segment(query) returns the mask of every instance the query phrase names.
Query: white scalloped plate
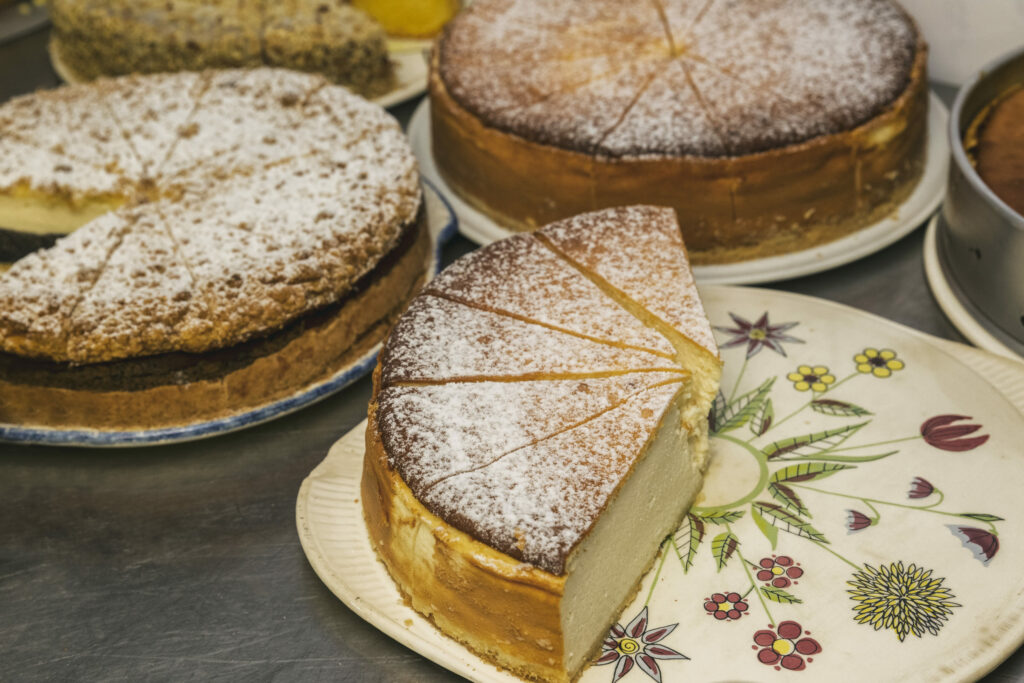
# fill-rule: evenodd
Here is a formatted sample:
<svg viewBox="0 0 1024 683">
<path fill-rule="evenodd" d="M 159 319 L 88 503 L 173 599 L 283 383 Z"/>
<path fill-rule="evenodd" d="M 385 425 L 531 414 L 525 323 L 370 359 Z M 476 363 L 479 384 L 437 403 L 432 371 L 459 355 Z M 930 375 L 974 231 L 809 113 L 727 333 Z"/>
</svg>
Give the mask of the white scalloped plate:
<svg viewBox="0 0 1024 683">
<path fill-rule="evenodd" d="M 165 444 L 196 440 L 248 428 L 294 412 L 336 393 L 359 379 L 373 369 L 380 343 L 330 377 L 307 386 L 292 395 L 224 417 L 177 426 L 130 430 L 107 430 L 76 428 L 59 429 L 0 423 L 0 443 L 7 442 L 69 446 L 102 447 L 122 447 Z M 441 248 L 457 231 L 456 219 L 449 205 L 429 183 L 424 183 L 424 194 L 428 224 L 434 246 L 427 258 L 427 282 L 440 270 Z"/>
<path fill-rule="evenodd" d="M 695 266 L 694 274 L 700 284 L 748 284 L 778 281 L 832 269 L 881 250 L 916 229 L 936 210 L 944 197 L 948 171 L 949 147 L 945 132 L 949 112 L 933 93 L 930 98 L 928 125 L 927 161 L 923 175 L 916 188 L 891 216 L 842 238 L 815 248 L 787 254 L 728 264 Z M 408 135 L 424 176 L 430 179 L 451 203 L 459 219 L 460 233 L 480 244 L 485 244 L 515 234 L 460 198 L 445 182 L 434 162 L 431 145 L 429 99 L 424 99 L 409 122 Z"/>
<path fill-rule="evenodd" d="M 794 338 L 778 342 L 785 356 L 767 347 L 746 359 L 747 343 L 724 349 L 723 393 L 729 405 L 717 422 L 734 428 L 712 438 L 713 460 L 698 505 L 667 545 L 619 622 L 626 625 L 645 607 L 651 626 L 679 625 L 659 643 L 689 658 L 657 661 L 663 682 L 720 681 L 846 680 L 957 681 L 978 679 L 1015 651 L 1024 638 L 1024 472 L 1018 445 L 1024 440 L 1024 370 L 1022 366 L 970 347 L 940 340 L 840 304 L 776 291 L 715 286 L 703 288 L 705 303 L 722 345 L 736 336 L 723 328 L 738 328 L 730 313 L 754 322 L 766 313 L 771 325 L 799 323 L 777 334 Z M 365 422 L 340 440 L 300 487 L 296 511 L 298 534 L 311 565 L 330 590 L 361 617 L 420 654 L 473 681 L 517 681 L 440 634 L 428 621 L 407 607 L 369 544 L 359 503 Z M 903 603 L 910 618 L 881 619 L 878 629 L 856 622 L 855 606 L 875 614 L 870 602 L 854 600 L 852 581 L 878 593 L 882 605 Z M 803 365 L 827 367 L 834 380 L 827 392 L 801 391 L 788 376 Z M 859 356 L 868 348 L 895 352 L 873 356 L 893 368 L 881 378 Z M 615 666 L 592 666 L 581 676 L 584 683 L 611 683 Z M 718 618 L 704 606 L 733 592 L 744 598 Z M 748 422 L 729 420 L 752 394 L 759 407 Z M 638 665 L 622 679 L 639 683 L 648 680 Z M 800 657 L 762 663 L 795 646 Z M 760 437 L 754 432 L 764 427 L 768 398 L 774 418 Z M 684 574 L 683 561 L 697 537 L 691 568 Z M 903 582 L 880 579 L 881 567 Z M 755 508 L 765 520 L 764 532 L 752 516 Z M 774 497 L 767 485 L 783 484 Z"/>
<path fill-rule="evenodd" d="M 391 107 L 417 96 L 425 92 L 428 74 L 427 62 L 422 49 L 412 48 L 408 44 L 400 49 L 389 49 L 389 56 L 394 66 L 395 86 L 386 93 L 370 100 L 383 107 Z M 52 39 L 47 46 L 53 69 L 65 83 L 75 84 L 83 82 L 63 60 L 59 42 Z"/>
</svg>

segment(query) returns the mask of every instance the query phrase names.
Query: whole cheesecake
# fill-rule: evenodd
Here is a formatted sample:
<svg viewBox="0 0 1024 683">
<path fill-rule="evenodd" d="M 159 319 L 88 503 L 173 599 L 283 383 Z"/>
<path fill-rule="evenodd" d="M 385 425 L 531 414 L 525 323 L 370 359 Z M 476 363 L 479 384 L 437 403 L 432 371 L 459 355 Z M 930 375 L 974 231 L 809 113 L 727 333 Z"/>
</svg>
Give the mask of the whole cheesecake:
<svg viewBox="0 0 1024 683">
<path fill-rule="evenodd" d="M 926 48 L 910 18 L 890 0 L 738 0 L 715 2 L 694 0 L 624 3 L 613 0 L 479 0 L 450 22 L 434 48 L 430 81 L 433 156 L 442 175 L 455 192 L 509 230 L 526 230 L 585 211 L 640 202 L 675 208 L 694 263 L 732 262 L 804 249 L 832 240 L 883 218 L 911 193 L 923 170 L 927 119 Z"/>
<path fill-rule="evenodd" d="M 52 0 L 48 6 L 54 27 L 50 51 L 58 72 L 73 83 L 104 76 L 266 65 L 319 73 L 368 97 L 381 95 L 393 86 L 393 71 L 388 56 L 384 29 L 365 12 L 339 0 L 99 0 Z"/>
<path fill-rule="evenodd" d="M 671 209 L 636 205 L 585 214 L 489 245 L 458 260 L 427 286 L 398 321 L 379 358 L 369 412 L 361 500 L 372 544 L 409 603 L 445 633 L 498 665 L 527 678 L 548 681 L 572 681 L 600 646 L 608 628 L 632 596 L 664 537 L 676 528 L 698 491 L 707 462 L 707 414 L 720 377 L 720 362 Z"/>
<path fill-rule="evenodd" d="M 0 113 L 0 225 L 11 268 L 0 277 L 0 422 L 57 427 L 127 428 L 173 425 L 220 417 L 280 398 L 329 378 L 379 342 L 424 277 L 429 240 L 423 221 L 416 163 L 397 123 L 378 107 L 315 75 L 265 68 L 122 78 L 38 93 L 9 101 Z"/>
</svg>

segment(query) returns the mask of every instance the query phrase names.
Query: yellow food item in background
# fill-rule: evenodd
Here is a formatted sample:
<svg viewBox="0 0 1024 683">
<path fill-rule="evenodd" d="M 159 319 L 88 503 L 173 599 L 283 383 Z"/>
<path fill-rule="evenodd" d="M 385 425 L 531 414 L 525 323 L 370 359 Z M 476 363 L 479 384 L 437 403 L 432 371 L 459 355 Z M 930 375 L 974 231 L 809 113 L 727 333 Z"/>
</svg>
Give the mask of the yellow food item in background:
<svg viewBox="0 0 1024 683">
<path fill-rule="evenodd" d="M 400 37 L 430 37 L 437 33 L 448 20 L 452 18 L 461 6 L 460 0 L 352 0 L 352 5 L 367 12 L 382 25 L 389 35 Z"/>
</svg>

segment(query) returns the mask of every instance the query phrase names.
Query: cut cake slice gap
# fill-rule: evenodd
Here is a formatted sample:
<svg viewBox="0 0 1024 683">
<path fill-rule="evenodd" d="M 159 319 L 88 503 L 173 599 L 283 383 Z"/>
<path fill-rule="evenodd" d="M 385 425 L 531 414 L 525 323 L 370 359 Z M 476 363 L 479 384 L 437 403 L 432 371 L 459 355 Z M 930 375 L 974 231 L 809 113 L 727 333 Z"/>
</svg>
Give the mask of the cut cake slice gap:
<svg viewBox="0 0 1024 683">
<path fill-rule="evenodd" d="M 425 288 L 426 292 L 462 303 L 546 326 L 598 342 L 639 349 L 672 358 L 676 353 L 664 336 L 618 307 L 609 307 L 604 293 L 575 269 L 565 268 L 563 261 L 540 243 L 534 235 L 517 235 L 474 251 L 449 266 Z M 519 274 L 514 278 L 507 277 L 512 272 Z"/>
<path fill-rule="evenodd" d="M 424 457 L 397 463 L 397 469 L 415 495 L 420 496 L 422 490 L 445 478 L 478 468 L 510 452 L 536 443 L 581 424 L 622 403 L 638 393 L 658 384 L 683 382 L 685 377 L 674 373 L 628 373 L 606 378 L 535 380 L 517 382 L 460 382 L 437 385 L 389 386 L 379 392 L 376 411 L 385 447 L 391 453 L 415 448 Z"/>
<path fill-rule="evenodd" d="M 684 373 L 677 365 L 661 356 L 597 343 L 549 328 L 474 308 L 436 296 L 424 295 L 414 301 L 393 330 L 382 352 L 384 372 L 381 377 L 383 387 L 398 382 L 430 382 L 500 378 L 540 379 L 551 375 L 577 373 L 582 376 L 593 376 L 597 373 L 620 373 L 639 370 L 656 370 Z"/>
</svg>

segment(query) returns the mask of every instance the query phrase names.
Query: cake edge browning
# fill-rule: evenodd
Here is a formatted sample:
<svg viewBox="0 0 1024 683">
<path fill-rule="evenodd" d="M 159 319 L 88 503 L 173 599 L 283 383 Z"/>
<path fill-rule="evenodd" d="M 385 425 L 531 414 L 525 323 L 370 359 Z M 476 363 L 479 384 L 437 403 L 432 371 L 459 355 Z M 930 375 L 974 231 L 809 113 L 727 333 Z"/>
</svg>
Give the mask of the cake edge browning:
<svg viewBox="0 0 1024 683">
<path fill-rule="evenodd" d="M 425 264 L 432 240 L 422 217 L 410 232 L 415 235 L 388 268 L 376 273 L 358 292 L 330 310 L 314 312 L 295 322 L 300 325 L 310 324 L 274 351 L 257 357 L 239 367 L 227 363 L 222 374 L 193 381 L 183 380 L 175 371 L 169 371 L 162 382 L 136 390 L 129 386 L 92 389 L 86 383 L 80 386 L 17 382 L 6 376 L 0 379 L 0 422 L 32 427 L 110 429 L 169 427 L 229 416 L 291 395 L 315 383 L 328 379 L 385 338 L 389 329 L 425 281 Z"/>
<path fill-rule="evenodd" d="M 729 263 L 806 249 L 838 239 L 885 217 L 912 193 L 924 170 L 927 135 L 928 92 L 926 78 L 927 46 L 918 32 L 917 49 L 906 89 L 877 116 L 848 131 L 812 138 L 808 141 L 739 157 L 654 156 L 606 158 L 542 144 L 491 127 L 463 107 L 449 93 L 439 72 L 439 49 L 433 51 L 429 81 L 432 147 L 436 165 L 445 182 L 463 199 L 507 229 L 524 232 L 576 214 L 620 205 L 650 204 L 675 208 L 694 264 Z"/>
</svg>

